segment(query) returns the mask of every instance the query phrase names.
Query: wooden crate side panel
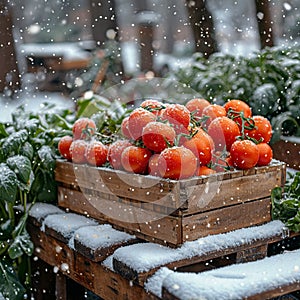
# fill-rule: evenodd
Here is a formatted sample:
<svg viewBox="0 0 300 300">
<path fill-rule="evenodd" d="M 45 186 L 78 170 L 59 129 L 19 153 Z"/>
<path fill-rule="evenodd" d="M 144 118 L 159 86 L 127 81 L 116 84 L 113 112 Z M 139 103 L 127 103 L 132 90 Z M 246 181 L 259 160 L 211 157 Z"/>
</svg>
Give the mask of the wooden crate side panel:
<svg viewBox="0 0 300 300">
<path fill-rule="evenodd" d="M 117 203 L 113 206 L 113 210 L 108 209 L 112 206 L 112 201 L 94 197 L 87 201 L 86 197 L 81 192 L 62 187 L 58 187 L 58 205 L 78 213 L 94 218 L 100 222 L 107 222 L 117 229 L 125 231 L 138 237 L 152 242 L 154 241 L 162 244 L 177 245 L 182 243 L 182 230 L 181 217 L 167 216 L 158 213 L 136 208 L 129 204 Z M 126 212 L 130 209 L 132 213 L 126 214 L 127 218 L 123 221 L 124 215 L 124 209 Z M 151 214 L 153 214 L 153 221 L 145 221 L 151 219 Z"/>
<path fill-rule="evenodd" d="M 63 183 L 76 185 L 80 187 L 116 196 L 123 197 L 150 203 L 156 202 L 160 205 L 176 209 L 184 203 L 179 203 L 180 197 L 180 186 L 179 182 L 173 181 L 151 176 L 146 176 L 134 174 L 130 174 L 125 172 L 113 170 L 97 168 L 85 165 L 78 165 L 67 162 L 58 161 L 57 163 L 55 175 L 56 181 Z"/>
<path fill-rule="evenodd" d="M 240 203 L 262 198 L 270 196 L 271 191 L 274 187 L 282 185 L 282 169 L 274 171 L 239 177 L 221 181 L 215 180 L 208 180 L 205 184 L 189 188 L 188 195 L 188 209 L 184 211 L 184 214 L 189 214 L 201 211 L 207 211 L 212 209 L 225 207 Z"/>
<path fill-rule="evenodd" d="M 228 207 L 220 208 L 220 209 L 192 215 L 182 219 L 183 233 L 183 241 L 194 240 L 209 235 L 222 233 L 241 228 L 265 223 L 271 220 L 270 209 L 270 198 L 265 198 L 263 199 L 242 203 Z"/>
</svg>

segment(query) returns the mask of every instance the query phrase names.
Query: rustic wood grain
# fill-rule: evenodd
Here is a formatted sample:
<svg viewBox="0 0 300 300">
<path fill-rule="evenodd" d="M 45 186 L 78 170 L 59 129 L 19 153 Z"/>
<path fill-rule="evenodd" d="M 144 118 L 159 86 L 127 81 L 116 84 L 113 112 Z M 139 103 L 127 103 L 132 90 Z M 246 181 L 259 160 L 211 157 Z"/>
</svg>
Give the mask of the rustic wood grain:
<svg viewBox="0 0 300 300">
<path fill-rule="evenodd" d="M 35 245 L 35 255 L 51 266 L 56 268 L 63 274 L 91 291 L 100 297 L 109 300 L 121 299 L 144 300 L 154 300 L 158 298 L 152 294 L 148 293 L 140 286 L 134 285 L 121 276 L 106 268 L 100 264 L 92 261 L 85 257 L 80 253 L 74 251 L 65 244 L 51 236 L 49 236 L 39 230 L 40 229 L 30 224 L 29 223 L 28 230 Z"/>
</svg>

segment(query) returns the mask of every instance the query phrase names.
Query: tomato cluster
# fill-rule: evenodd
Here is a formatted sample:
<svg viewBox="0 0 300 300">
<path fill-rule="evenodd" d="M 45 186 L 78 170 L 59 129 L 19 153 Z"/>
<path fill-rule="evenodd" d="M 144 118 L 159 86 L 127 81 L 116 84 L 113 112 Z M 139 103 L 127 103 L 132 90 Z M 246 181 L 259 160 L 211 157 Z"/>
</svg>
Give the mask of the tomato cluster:
<svg viewBox="0 0 300 300">
<path fill-rule="evenodd" d="M 207 175 L 233 168 L 242 169 L 247 169 L 257 166 L 268 165 L 272 159 L 272 150 L 269 144 L 272 134 L 272 128 L 269 120 L 261 116 L 252 116 L 251 108 L 243 100 L 230 100 L 223 105 L 212 104 L 206 100 L 197 98 L 189 101 L 184 105 L 175 103 L 171 104 L 149 99 L 144 101 L 127 116 L 123 120 L 121 126 L 121 136 L 118 140 L 106 145 L 99 140 L 94 138 L 96 131 L 96 125 L 91 119 L 85 118 L 78 119 L 73 126 L 73 137 L 67 135 L 61 139 L 58 146 L 59 151 L 64 158 L 75 163 L 85 163 L 95 166 L 101 166 L 108 164 L 115 169 L 140 174 L 145 174 L 178 180 L 195 176 Z"/>
</svg>

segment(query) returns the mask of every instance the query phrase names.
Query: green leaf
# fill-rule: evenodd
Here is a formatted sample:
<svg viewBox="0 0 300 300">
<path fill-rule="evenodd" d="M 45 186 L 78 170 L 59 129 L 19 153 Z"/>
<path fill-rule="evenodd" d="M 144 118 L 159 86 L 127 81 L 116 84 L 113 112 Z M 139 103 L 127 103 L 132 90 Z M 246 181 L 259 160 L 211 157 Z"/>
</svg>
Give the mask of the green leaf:
<svg viewBox="0 0 300 300">
<path fill-rule="evenodd" d="M 24 128 L 28 130 L 27 131 L 31 134 L 34 134 L 37 130 L 40 125 L 39 120 L 35 118 L 28 120 L 24 122 Z"/>
<path fill-rule="evenodd" d="M 19 180 L 24 183 L 27 184 L 29 180 L 31 171 L 31 169 L 32 171 L 30 159 L 25 156 L 20 155 L 16 155 L 7 159 L 7 164 L 10 168 L 11 170 L 15 172 Z"/>
<path fill-rule="evenodd" d="M 31 240 L 30 236 L 26 230 L 24 229 L 22 233 L 16 237 L 11 245 L 8 250 L 9 257 L 12 259 L 15 259 L 22 256 L 24 253 L 29 256 L 31 256 L 33 252 L 34 246 Z"/>
<path fill-rule="evenodd" d="M 44 171 L 40 170 L 36 175 L 35 173 L 35 178 L 31 188 L 30 193 L 31 197 L 36 197 L 38 201 L 43 202 L 52 203 L 56 202 L 57 196 L 57 184 L 53 175 L 54 174 Z"/>
<path fill-rule="evenodd" d="M 18 186 L 21 191 L 31 192 L 30 191 L 30 190 L 34 181 L 35 177 L 34 173 L 32 170 L 30 173 L 29 180 L 25 183 L 24 183 L 20 181 L 18 182 Z"/>
<path fill-rule="evenodd" d="M 27 157 L 28 157 L 31 161 L 34 155 L 34 149 L 32 145 L 28 142 L 25 142 L 21 147 L 19 153 L 19 154 Z"/>
<path fill-rule="evenodd" d="M 265 116 L 272 112 L 277 110 L 278 106 L 276 102 L 277 99 L 279 98 L 278 91 L 275 85 L 270 83 L 266 83 L 256 88 L 254 91 L 252 98 L 253 103 L 251 104 L 253 111 L 254 114 L 259 114 Z"/>
<path fill-rule="evenodd" d="M 2 148 L 4 152 L 7 156 L 9 155 L 13 155 L 18 154 L 19 150 L 24 143 L 25 143 L 28 138 L 28 132 L 24 129 L 13 133 L 6 138 L 2 146 Z"/>
<path fill-rule="evenodd" d="M 7 164 L 1 162 L 0 167 L 0 201 L 6 201 L 12 203 L 15 201 L 17 192 L 17 177 L 15 173 L 9 168 Z"/>
<path fill-rule="evenodd" d="M 0 123 L 0 138 L 3 138 L 8 137 L 8 133 L 6 132 L 5 125 L 2 123 Z"/>
<path fill-rule="evenodd" d="M 0 263 L 0 291 L 3 296 L 5 299 L 16 300 L 22 300 L 24 299 L 24 295 L 26 291 L 22 284 L 20 282 L 17 276 L 14 271 L 13 266 L 7 261 L 1 260 Z"/>
<path fill-rule="evenodd" d="M 56 161 L 54 155 L 50 146 L 44 145 L 38 150 L 38 155 L 41 161 L 41 164 L 45 170 L 52 171 L 54 171 Z"/>
</svg>

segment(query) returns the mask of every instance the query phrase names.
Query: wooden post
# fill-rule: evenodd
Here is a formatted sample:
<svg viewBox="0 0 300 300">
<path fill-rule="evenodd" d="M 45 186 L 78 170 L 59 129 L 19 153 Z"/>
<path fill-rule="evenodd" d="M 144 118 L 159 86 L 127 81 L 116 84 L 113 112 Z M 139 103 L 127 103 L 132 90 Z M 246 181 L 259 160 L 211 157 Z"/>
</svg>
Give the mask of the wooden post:
<svg viewBox="0 0 300 300">
<path fill-rule="evenodd" d="M 208 58 L 212 53 L 217 52 L 217 44 L 214 35 L 215 32 L 213 19 L 211 14 L 207 7 L 205 0 L 186 0 L 186 4 L 188 11 L 189 18 L 191 27 L 192 27 L 194 35 L 195 45 L 196 51 L 202 53 L 204 57 Z"/>
<path fill-rule="evenodd" d="M 139 34 L 140 50 L 140 68 L 143 72 L 152 70 L 152 72 L 154 68 L 153 63 L 154 50 L 153 46 L 153 42 L 155 31 L 155 25 L 157 18 L 156 14 L 151 11 L 143 11 L 138 13 L 137 18 Z"/>
<path fill-rule="evenodd" d="M 13 92 L 20 88 L 20 80 L 15 48 L 14 40 L 13 35 L 13 24 L 12 17 L 9 5 L 6 0 L 0 0 L 0 58 L 0 92 L 2 92 L 7 88 Z"/>
<path fill-rule="evenodd" d="M 269 1 L 261 0 L 257 0 L 255 1 L 256 7 L 256 13 L 260 38 L 261 48 L 262 49 L 266 47 L 273 47 L 274 45 L 272 22 L 269 5 Z"/>
</svg>

